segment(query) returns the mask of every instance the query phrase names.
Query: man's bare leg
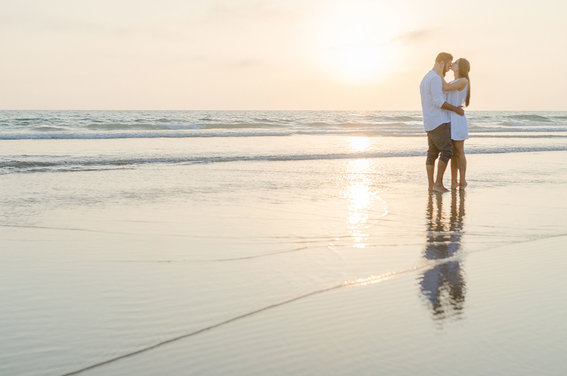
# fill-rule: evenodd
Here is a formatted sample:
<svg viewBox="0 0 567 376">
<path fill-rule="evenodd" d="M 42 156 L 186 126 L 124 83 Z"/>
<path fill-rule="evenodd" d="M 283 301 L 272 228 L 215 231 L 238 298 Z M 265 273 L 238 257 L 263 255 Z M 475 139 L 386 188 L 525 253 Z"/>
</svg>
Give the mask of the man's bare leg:
<svg viewBox="0 0 567 376">
<path fill-rule="evenodd" d="M 428 181 L 428 187 L 429 191 L 433 191 L 434 183 L 434 171 L 435 165 L 430 165 L 426 164 L 426 168 Z"/>
<path fill-rule="evenodd" d="M 436 192 L 449 192 L 449 190 L 443 186 L 443 178 L 447 165 L 447 163 L 440 160 L 439 159 L 438 166 L 437 177 L 433 186 L 432 190 Z"/>
</svg>

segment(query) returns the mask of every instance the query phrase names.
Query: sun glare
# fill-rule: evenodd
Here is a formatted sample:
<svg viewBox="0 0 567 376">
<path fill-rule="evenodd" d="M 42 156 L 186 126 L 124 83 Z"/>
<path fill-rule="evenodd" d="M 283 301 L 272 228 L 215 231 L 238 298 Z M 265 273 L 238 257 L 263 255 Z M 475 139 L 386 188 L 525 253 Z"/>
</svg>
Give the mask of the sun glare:
<svg viewBox="0 0 567 376">
<path fill-rule="evenodd" d="M 368 150 L 371 144 L 371 141 L 369 137 L 350 137 L 348 140 L 351 151 L 360 152 Z"/>
<path fill-rule="evenodd" d="M 391 42 L 395 37 L 399 27 L 391 8 L 385 8 L 369 2 L 346 3 L 342 6 L 322 10 L 317 17 L 314 45 L 315 58 L 318 65 L 325 69 L 333 78 L 354 83 L 367 83 L 377 80 L 391 68 L 396 56 L 395 45 Z"/>
</svg>

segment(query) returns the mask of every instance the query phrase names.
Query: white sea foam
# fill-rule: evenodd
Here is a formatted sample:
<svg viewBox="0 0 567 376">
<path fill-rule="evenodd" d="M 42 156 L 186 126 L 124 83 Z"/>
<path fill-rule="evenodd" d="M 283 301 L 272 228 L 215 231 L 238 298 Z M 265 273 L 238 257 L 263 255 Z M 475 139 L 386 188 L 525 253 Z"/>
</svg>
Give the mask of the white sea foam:
<svg viewBox="0 0 567 376">
<path fill-rule="evenodd" d="M 160 137 L 178 138 L 191 137 L 233 137 L 286 136 L 292 134 L 369 134 L 390 135 L 423 134 L 421 113 L 416 111 L 394 112 L 299 111 L 0 111 L 0 140 L 39 139 L 153 138 Z M 478 131 L 487 132 L 515 132 L 520 134 L 527 132 L 567 132 L 567 112 L 467 112 L 471 135 Z"/>
<path fill-rule="evenodd" d="M 410 157 L 422 156 L 424 152 L 417 147 L 413 150 L 381 152 L 361 152 L 314 154 L 263 154 L 233 155 L 229 156 L 220 154 L 204 156 L 191 155 L 174 157 L 152 157 L 118 158 L 111 156 L 92 158 L 71 157 L 67 156 L 46 158 L 20 157 L 20 159 L 0 159 L 0 175 L 20 172 L 25 173 L 105 170 L 119 168 L 134 168 L 138 166 L 159 165 L 204 164 L 235 162 L 279 162 L 292 161 L 358 159 L 379 158 Z M 562 146 L 555 146 L 537 147 L 523 146 L 500 148 L 481 148 L 469 150 L 467 154 L 494 154 L 528 152 L 567 151 L 567 145 Z"/>
</svg>

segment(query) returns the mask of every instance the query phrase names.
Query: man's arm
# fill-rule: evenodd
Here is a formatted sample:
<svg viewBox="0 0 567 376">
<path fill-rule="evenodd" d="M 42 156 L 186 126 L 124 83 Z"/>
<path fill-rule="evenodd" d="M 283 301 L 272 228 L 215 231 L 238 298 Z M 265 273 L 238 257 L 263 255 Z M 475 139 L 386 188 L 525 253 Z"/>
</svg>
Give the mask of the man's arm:
<svg viewBox="0 0 567 376">
<path fill-rule="evenodd" d="M 462 116 L 464 116 L 464 111 L 462 107 L 457 107 L 453 106 L 446 102 L 445 101 L 441 107 L 441 108 L 447 110 L 452 111 Z"/>
</svg>

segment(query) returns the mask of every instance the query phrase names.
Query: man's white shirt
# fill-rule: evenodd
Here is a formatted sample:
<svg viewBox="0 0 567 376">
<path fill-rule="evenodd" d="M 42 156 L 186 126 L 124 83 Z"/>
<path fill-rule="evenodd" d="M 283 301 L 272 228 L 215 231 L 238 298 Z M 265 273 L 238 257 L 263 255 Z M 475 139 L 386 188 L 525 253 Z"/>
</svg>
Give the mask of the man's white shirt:
<svg viewBox="0 0 567 376">
<path fill-rule="evenodd" d="M 446 98 L 442 88 L 442 78 L 434 70 L 430 70 L 424 77 L 420 85 L 420 89 L 423 117 L 425 131 L 429 131 L 433 130 L 442 124 L 450 122 L 450 116 L 449 111 L 440 108 L 446 100 Z"/>
</svg>

